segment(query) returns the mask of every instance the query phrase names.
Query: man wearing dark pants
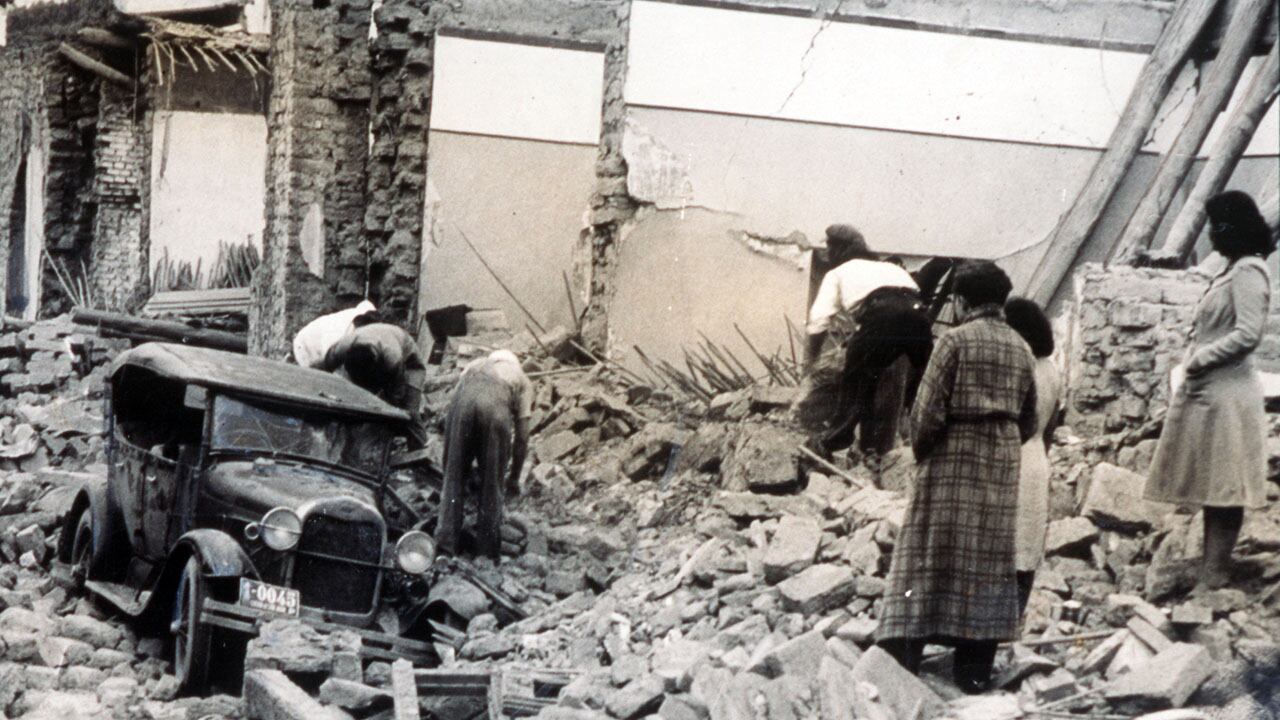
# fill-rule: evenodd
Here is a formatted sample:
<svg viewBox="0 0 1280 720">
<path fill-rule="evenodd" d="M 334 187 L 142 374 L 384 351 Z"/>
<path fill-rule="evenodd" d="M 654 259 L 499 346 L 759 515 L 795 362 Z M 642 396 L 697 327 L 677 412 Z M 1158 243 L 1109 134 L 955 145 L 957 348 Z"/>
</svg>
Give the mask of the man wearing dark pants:
<svg viewBox="0 0 1280 720">
<path fill-rule="evenodd" d="M 477 551 L 497 560 L 500 554 L 504 490 L 513 494 L 518 491 L 518 482 L 527 451 L 532 400 L 532 385 L 513 353 L 503 350 L 472 362 L 464 370 L 450 403 L 445 427 L 444 481 L 435 536 L 441 552 L 456 554 L 461 530 L 468 476 L 474 463 L 477 467 L 479 483 L 477 538 Z"/>
</svg>

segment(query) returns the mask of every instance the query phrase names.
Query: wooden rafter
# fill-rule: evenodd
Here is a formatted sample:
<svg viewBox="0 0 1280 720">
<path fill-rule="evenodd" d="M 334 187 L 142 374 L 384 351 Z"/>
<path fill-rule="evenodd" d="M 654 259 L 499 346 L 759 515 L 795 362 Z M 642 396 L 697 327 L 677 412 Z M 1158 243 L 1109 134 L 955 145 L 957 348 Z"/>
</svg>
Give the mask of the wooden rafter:
<svg viewBox="0 0 1280 720">
<path fill-rule="evenodd" d="M 1220 114 L 1231 98 L 1250 59 L 1257 38 L 1273 13 L 1275 0 L 1239 0 L 1224 35 L 1223 45 L 1204 78 L 1188 118 L 1161 162 L 1155 178 L 1131 215 L 1111 256 L 1123 263 L 1131 263 L 1150 246 L 1163 219 L 1192 166 L 1202 145 Z"/>
<path fill-rule="evenodd" d="M 60 54 L 73 64 L 110 82 L 126 86 L 132 86 L 134 81 L 131 77 L 121 72 L 64 42 L 58 48 Z"/>
<path fill-rule="evenodd" d="M 1175 220 L 1158 255 L 1162 258 L 1174 258 L 1184 263 L 1194 248 L 1206 220 L 1205 202 L 1224 189 L 1266 113 L 1280 93 L 1280 43 L 1276 43 L 1228 120 L 1227 129 L 1210 150 L 1209 160 L 1199 174 L 1193 187 Z"/>
<path fill-rule="evenodd" d="M 1047 251 L 1034 272 L 1028 288 L 1030 295 L 1044 306 L 1052 301 L 1083 246 L 1094 230 L 1144 141 L 1178 73 L 1217 5 L 1217 0 L 1180 0 L 1151 54 L 1147 58 L 1124 111 L 1108 141 L 1107 148 L 1094 166 L 1077 199 L 1049 237 Z"/>
</svg>

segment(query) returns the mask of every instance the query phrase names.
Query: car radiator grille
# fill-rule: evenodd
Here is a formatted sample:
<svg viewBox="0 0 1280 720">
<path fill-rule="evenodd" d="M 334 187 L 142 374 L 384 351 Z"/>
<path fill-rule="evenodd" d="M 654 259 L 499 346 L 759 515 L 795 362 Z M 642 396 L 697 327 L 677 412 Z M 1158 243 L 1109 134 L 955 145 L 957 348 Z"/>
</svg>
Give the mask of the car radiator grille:
<svg viewBox="0 0 1280 720">
<path fill-rule="evenodd" d="M 381 559 L 381 529 L 377 524 L 355 522 L 329 517 L 320 512 L 307 516 L 298 548 L 293 575 L 293 586 L 299 590 L 301 602 L 305 606 L 341 612 L 363 614 L 372 611 L 380 571 L 377 566 Z"/>
</svg>

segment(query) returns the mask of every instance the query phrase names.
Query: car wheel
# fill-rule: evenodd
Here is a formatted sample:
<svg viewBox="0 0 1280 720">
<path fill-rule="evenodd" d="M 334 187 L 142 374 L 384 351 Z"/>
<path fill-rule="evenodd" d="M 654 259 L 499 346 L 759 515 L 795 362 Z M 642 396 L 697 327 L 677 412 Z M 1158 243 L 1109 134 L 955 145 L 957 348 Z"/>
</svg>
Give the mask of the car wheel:
<svg viewBox="0 0 1280 720">
<path fill-rule="evenodd" d="M 86 508 L 80 515 L 73 538 L 70 560 L 73 586 L 77 590 L 83 589 L 85 582 L 89 579 L 93 564 L 93 532 L 92 513 Z"/>
<path fill-rule="evenodd" d="M 205 596 L 205 584 L 199 560 L 194 556 L 188 559 L 180 577 L 174 602 L 170 629 L 173 636 L 174 671 L 181 692 L 185 694 L 203 695 L 209 690 L 210 658 L 212 643 L 212 628 L 201 621 L 200 616 Z"/>
</svg>

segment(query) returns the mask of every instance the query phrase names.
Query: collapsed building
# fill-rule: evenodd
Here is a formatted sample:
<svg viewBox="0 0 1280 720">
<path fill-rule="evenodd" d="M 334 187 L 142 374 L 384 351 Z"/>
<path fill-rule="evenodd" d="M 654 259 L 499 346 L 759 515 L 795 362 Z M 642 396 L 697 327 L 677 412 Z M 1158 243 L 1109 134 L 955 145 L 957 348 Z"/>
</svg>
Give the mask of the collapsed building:
<svg viewBox="0 0 1280 720">
<path fill-rule="evenodd" d="M 1276 29 L 1263 19 L 1236 27 L 1247 36 L 1216 62 L 1236 1 L 1194 12 L 1155 2 L 1088 2 L 1059 7 L 997 1 L 962 10 L 944 3 L 904 2 L 854 9 L 839 3 L 550 2 L 518 5 L 420 2 L 147 3 L 119 1 L 20 5 L 9 9 L 0 193 L 10 315 L 52 317 L 73 304 L 133 312 L 147 304 L 185 309 L 209 304 L 248 315 L 254 352 L 284 356 L 292 332 L 315 315 L 367 297 L 426 340 L 425 311 L 455 304 L 503 310 L 513 329 L 583 326 L 588 344 L 637 369 L 638 349 L 674 362 L 701 337 L 743 347 L 734 325 L 766 353 L 786 347 L 825 266 L 813 256 L 827 223 L 854 222 L 876 250 L 915 262 L 934 255 L 997 259 L 1023 293 L 1063 306 L 1073 297 L 1069 277 L 1085 263 L 1127 260 L 1136 248 L 1197 244 L 1201 223 L 1170 228 L 1202 168 L 1261 199 L 1274 222 L 1279 133 L 1264 66 Z M 164 296 L 164 292 L 215 289 L 215 296 Z"/>
<path fill-rule="evenodd" d="M 915 263 L 932 256 L 993 258 L 1059 317 L 1072 423 L 1057 445 L 1050 569 L 1041 577 L 1028 626 L 1046 649 L 1010 660 L 1008 681 L 1044 709 L 1105 709 L 1092 699 L 1130 669 L 1161 659 L 1203 683 L 1204 651 L 1221 662 L 1259 659 L 1278 624 L 1275 520 L 1263 514 L 1245 531 L 1248 583 L 1168 618 L 1151 604 L 1181 599 L 1196 521 L 1135 502 L 1166 394 L 1164 381 L 1205 280 L 1174 267 L 1202 256 L 1201 222 L 1183 216 L 1209 184 L 1249 190 L 1276 226 L 1280 144 L 1275 97 L 1275 14 L 1266 3 L 1097 0 L 1060 5 L 1024 2 L 710 2 L 549 0 L 537 3 L 328 0 L 274 3 L 87 1 L 10 6 L 0 65 L 0 247 L 6 248 L 5 315 L 30 319 L 56 317 L 74 306 L 133 313 L 236 318 L 252 352 L 282 358 L 301 323 L 366 297 L 430 345 L 425 312 L 459 304 L 500 311 L 539 371 L 560 373 L 547 330 L 565 326 L 605 359 L 587 382 L 555 376 L 539 384 L 531 493 L 514 528 L 502 583 L 535 612 L 501 632 L 478 621 L 455 648 L 467 663 L 537 662 L 574 670 L 549 717 L 743 717 L 742 696 L 787 705 L 797 678 L 817 677 L 830 691 L 853 669 L 872 679 L 898 717 L 912 717 L 914 694 L 942 713 L 931 691 L 885 670 L 868 645 L 912 463 L 903 451 L 875 481 L 860 468 L 827 468 L 797 488 L 784 409 L 794 394 L 771 371 L 758 387 L 685 391 L 652 372 L 700 343 L 706 357 L 737 352 L 756 376 L 770 353 L 784 355 L 824 267 L 814 251 L 828 222 L 857 223 L 875 249 Z M 75 422 L 16 407 L 24 422 L 3 429 L 17 468 L 39 476 L 6 498 L 0 550 L 24 569 L 0 578 L 5 604 L 52 616 L 75 598 L 51 589 L 43 574 L 55 502 L 75 478 L 39 468 L 46 460 L 95 473 L 91 379 L 79 379 L 60 349 L 84 327 L 25 328 L 1 381 L 20 408 L 41 404 L 29 394 L 67 387 L 78 397 Z M 57 668 L 57 687 L 97 691 L 102 705 L 173 699 L 155 647 L 85 622 L 9 615 L 60 640 L 40 645 L 20 631 L 5 659 Z M 0 696 L 15 714 L 50 701 L 47 672 L 34 672 L 21 696 Z M 323 712 L 271 675 L 246 702 L 287 696 L 303 715 Z M 113 653 L 138 651 L 135 686 L 103 680 Z M 1239 688 L 1223 680 L 1195 697 L 1203 705 L 1225 704 Z M 1183 705 L 1196 683 L 1179 676 L 1176 690 L 1141 698 Z M 1280 370 L 1275 326 L 1259 353 L 1263 370 Z M 442 371 L 427 390 L 437 412 L 456 374 Z M 1060 615 L 1068 597 L 1088 607 L 1077 621 Z M 394 687 L 388 666 L 359 679 Z M 486 682 L 421 675 L 417 684 Z M 211 708 L 149 707 L 152 716 Z M 877 705 L 835 693 L 821 702 Z M 481 344 L 458 343 L 455 356 L 477 355 Z M 236 714 L 235 701 L 216 701 L 216 714 Z M 601 391 L 599 377 L 632 379 Z M 967 717 L 996 717 L 988 704 Z"/>
</svg>

